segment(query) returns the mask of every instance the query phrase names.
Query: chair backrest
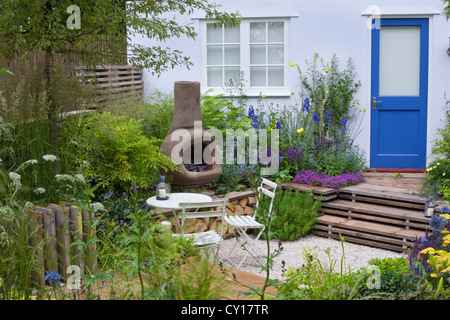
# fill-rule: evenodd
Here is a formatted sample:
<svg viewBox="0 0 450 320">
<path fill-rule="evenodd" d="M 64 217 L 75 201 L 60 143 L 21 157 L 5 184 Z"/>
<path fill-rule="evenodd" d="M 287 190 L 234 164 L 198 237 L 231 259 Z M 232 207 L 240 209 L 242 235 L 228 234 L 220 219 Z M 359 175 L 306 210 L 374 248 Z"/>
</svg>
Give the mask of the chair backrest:
<svg viewBox="0 0 450 320">
<path fill-rule="evenodd" d="M 274 199 L 275 197 L 277 185 L 276 183 L 264 178 L 262 178 L 262 180 L 261 184 L 257 189 L 260 195 L 260 198 L 263 198 L 265 196 L 271 197 L 271 201 L 269 206 L 268 217 L 270 217 L 272 211 Z M 273 189 L 271 190 L 267 189 L 266 186 Z M 257 201 L 256 206 L 257 209 L 259 205 Z"/>
<path fill-rule="evenodd" d="M 226 209 L 226 205 L 230 202 L 226 199 L 222 200 L 207 202 L 185 203 L 180 203 L 179 205 L 182 209 L 178 216 L 181 220 L 181 227 L 183 228 L 184 223 L 185 219 L 198 218 L 217 217 L 221 216 L 222 218 L 228 214 Z M 211 209 L 211 208 L 215 210 L 201 211 L 197 210 L 204 209 Z M 221 223 L 221 236 L 223 229 L 223 223 Z M 194 211 L 191 209 L 198 209 Z"/>
</svg>

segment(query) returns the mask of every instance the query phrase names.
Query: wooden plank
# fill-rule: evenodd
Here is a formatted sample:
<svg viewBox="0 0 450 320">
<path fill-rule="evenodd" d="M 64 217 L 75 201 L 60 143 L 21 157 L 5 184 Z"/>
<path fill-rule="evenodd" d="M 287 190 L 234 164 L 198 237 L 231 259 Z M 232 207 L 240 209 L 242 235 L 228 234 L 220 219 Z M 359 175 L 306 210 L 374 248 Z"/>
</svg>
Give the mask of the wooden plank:
<svg viewBox="0 0 450 320">
<path fill-rule="evenodd" d="M 388 217 L 395 217 L 395 218 L 413 221 L 420 222 L 428 224 L 430 220 L 424 216 L 422 211 L 412 211 L 412 210 L 393 207 L 389 207 L 381 205 L 365 203 L 361 202 L 353 202 L 340 199 L 337 199 L 330 202 L 326 202 L 322 204 L 322 207 L 333 208 L 331 209 L 349 210 L 357 212 L 383 216 Z"/>
<path fill-rule="evenodd" d="M 407 248 L 405 248 L 398 246 L 392 245 L 382 242 L 372 241 L 364 239 L 352 237 L 350 236 L 346 236 L 345 238 L 344 236 L 345 241 L 358 244 L 374 247 L 398 252 L 403 252 L 407 250 Z M 333 239 L 340 240 L 340 235 L 338 234 L 333 234 L 335 233 L 330 234 L 326 232 L 318 230 L 317 230 L 313 232 L 313 234 L 318 236 L 325 237 Z"/>
<path fill-rule="evenodd" d="M 340 234 L 345 236 L 346 235 L 363 240 L 370 241 L 374 243 L 383 243 L 387 245 L 403 247 L 404 246 L 413 243 L 413 240 L 409 240 L 405 241 L 403 239 L 399 239 L 377 235 L 362 232 L 358 231 L 345 229 L 336 227 L 332 227 L 323 225 L 318 225 L 315 230 L 324 231 L 328 233 Z M 343 238 L 346 239 L 346 237 Z"/>
<path fill-rule="evenodd" d="M 338 198 L 366 202 L 391 206 L 406 208 L 418 210 L 424 210 L 424 204 L 420 204 L 408 202 L 378 198 L 366 196 L 353 196 L 352 194 L 342 193 L 342 192 L 338 194 Z"/>
<path fill-rule="evenodd" d="M 404 227 L 413 228 L 424 230 L 429 229 L 429 224 L 423 224 L 408 222 L 405 220 L 393 219 L 385 218 L 377 216 L 365 214 L 361 214 L 353 212 L 350 212 L 342 210 L 337 210 L 325 208 L 320 208 L 320 212 L 328 214 L 332 214 L 341 216 L 346 217 L 350 217 L 353 219 L 357 219 L 376 222 L 382 223 L 389 224 L 399 225 Z"/>
<path fill-rule="evenodd" d="M 305 191 L 310 191 L 316 194 L 325 195 L 336 193 L 336 190 L 329 188 L 320 187 L 316 186 L 312 186 L 304 184 L 292 183 L 283 183 L 279 185 L 284 189 L 288 189 L 291 188 L 296 190 Z"/>
<path fill-rule="evenodd" d="M 362 221 L 342 218 L 328 215 L 322 215 L 316 219 L 318 224 L 323 224 L 335 226 L 344 228 L 349 229 L 362 231 L 386 236 L 391 237 L 403 239 L 414 239 L 418 236 L 422 235 L 423 232 L 415 230 L 398 227 L 384 225 L 376 223 Z"/>
<path fill-rule="evenodd" d="M 428 199 L 415 195 L 411 194 L 411 192 L 407 190 L 398 188 L 392 188 L 388 187 L 371 185 L 367 184 L 358 184 L 360 185 L 346 187 L 339 190 L 341 192 L 353 194 L 358 195 L 362 195 L 375 197 L 379 197 L 387 199 L 399 200 L 409 202 L 425 204 Z"/>
</svg>

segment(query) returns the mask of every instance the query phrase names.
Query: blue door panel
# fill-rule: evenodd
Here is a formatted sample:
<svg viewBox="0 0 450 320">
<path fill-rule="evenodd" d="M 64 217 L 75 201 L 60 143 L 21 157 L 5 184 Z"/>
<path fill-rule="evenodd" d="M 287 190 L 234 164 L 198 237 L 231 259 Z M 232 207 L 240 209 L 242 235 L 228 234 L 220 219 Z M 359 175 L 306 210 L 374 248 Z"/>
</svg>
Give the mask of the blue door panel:
<svg viewBox="0 0 450 320">
<path fill-rule="evenodd" d="M 426 130 L 427 108 L 428 76 L 428 19 L 380 19 L 381 28 L 389 26 L 420 26 L 421 30 L 420 43 L 420 87 L 418 96 L 379 96 L 379 46 L 380 36 L 379 29 L 372 29 L 372 59 L 371 82 L 371 97 L 377 99 L 376 109 L 371 108 L 371 141 L 370 166 L 376 168 L 425 168 L 426 162 Z"/>
</svg>

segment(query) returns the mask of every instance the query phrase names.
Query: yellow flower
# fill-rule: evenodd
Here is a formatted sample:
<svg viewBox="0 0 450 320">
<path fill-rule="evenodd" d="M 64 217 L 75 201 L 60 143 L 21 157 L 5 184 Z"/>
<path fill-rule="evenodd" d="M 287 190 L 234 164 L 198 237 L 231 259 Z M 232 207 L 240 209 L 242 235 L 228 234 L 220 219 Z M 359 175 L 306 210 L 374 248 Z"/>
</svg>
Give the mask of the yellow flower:
<svg viewBox="0 0 450 320">
<path fill-rule="evenodd" d="M 450 272 L 450 267 L 445 268 L 447 269 L 442 270 L 443 273 Z"/>
<path fill-rule="evenodd" d="M 359 108 L 356 106 L 353 108 L 356 110 Z"/>
<path fill-rule="evenodd" d="M 328 68 L 327 67 L 326 72 L 330 72 L 331 70 L 332 69 Z"/>
<path fill-rule="evenodd" d="M 325 94 L 328 94 L 329 93 L 327 89 L 325 92 Z"/>
<path fill-rule="evenodd" d="M 429 275 L 432 277 L 435 278 L 437 277 L 437 274 L 435 273 L 433 273 Z"/>
<path fill-rule="evenodd" d="M 294 92 L 292 90 L 291 95 L 294 95 Z"/>
<path fill-rule="evenodd" d="M 293 67 L 297 66 L 295 62 L 293 65 L 292 63 L 292 67 Z"/>
<path fill-rule="evenodd" d="M 420 252 L 422 254 L 426 254 L 428 253 L 433 254 L 435 253 L 435 249 L 431 247 L 429 247 L 425 249 Z"/>
<path fill-rule="evenodd" d="M 450 214 L 444 214 L 440 215 L 442 216 L 447 220 L 449 220 L 450 218 Z"/>
<path fill-rule="evenodd" d="M 304 132 L 304 128 L 303 127 L 299 129 L 297 129 L 297 133 L 300 134 Z"/>
<path fill-rule="evenodd" d="M 366 112 L 368 110 L 364 109 L 363 108 L 363 112 Z"/>
<path fill-rule="evenodd" d="M 439 161 L 437 164 L 438 165 L 440 165 Z"/>
<path fill-rule="evenodd" d="M 265 99 L 266 97 L 266 95 L 262 95 L 262 98 Z"/>
<path fill-rule="evenodd" d="M 447 174 L 445 172 L 441 175 L 445 176 Z"/>
</svg>

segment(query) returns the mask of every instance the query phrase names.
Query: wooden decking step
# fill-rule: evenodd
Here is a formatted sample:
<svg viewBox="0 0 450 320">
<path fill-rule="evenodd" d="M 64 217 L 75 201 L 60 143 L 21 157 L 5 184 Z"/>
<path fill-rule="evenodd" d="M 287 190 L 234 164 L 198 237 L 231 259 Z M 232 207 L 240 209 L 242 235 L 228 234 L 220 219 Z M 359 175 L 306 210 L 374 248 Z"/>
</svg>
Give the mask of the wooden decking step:
<svg viewBox="0 0 450 320">
<path fill-rule="evenodd" d="M 422 237 L 426 234 L 424 230 L 408 229 L 402 227 L 351 219 L 325 214 L 317 218 L 316 230 L 314 234 L 325 237 L 337 239 L 342 235 L 346 241 L 390 250 L 404 252 L 413 242 L 418 237 Z"/>
<path fill-rule="evenodd" d="M 415 195 L 413 191 L 404 189 L 385 186 L 372 185 L 370 184 L 362 183 L 355 186 L 345 187 L 340 189 L 340 193 L 345 193 L 350 194 L 354 196 L 365 196 L 389 200 L 394 200 L 403 202 L 412 203 L 423 205 L 426 203 L 427 199 L 416 194 Z"/>
<path fill-rule="evenodd" d="M 347 212 L 354 213 L 358 213 L 372 215 L 388 218 L 397 219 L 406 221 L 406 220 L 420 223 L 425 225 L 429 224 L 430 219 L 424 216 L 423 210 L 414 210 L 382 205 L 363 202 L 354 202 L 342 199 L 336 199 L 329 202 L 325 202 L 322 204 L 322 208 L 334 209 L 341 210 Z"/>
</svg>

